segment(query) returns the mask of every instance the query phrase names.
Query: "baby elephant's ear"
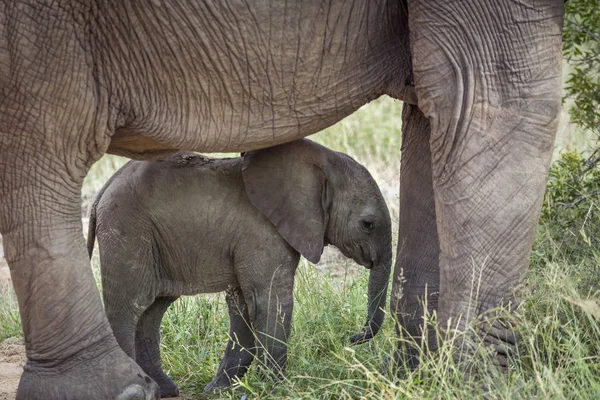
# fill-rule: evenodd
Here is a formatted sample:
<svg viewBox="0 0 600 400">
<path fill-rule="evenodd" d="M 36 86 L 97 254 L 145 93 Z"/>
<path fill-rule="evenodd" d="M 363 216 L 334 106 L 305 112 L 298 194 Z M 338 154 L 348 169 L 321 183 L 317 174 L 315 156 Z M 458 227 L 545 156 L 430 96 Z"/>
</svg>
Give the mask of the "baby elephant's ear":
<svg viewBox="0 0 600 400">
<path fill-rule="evenodd" d="M 246 152 L 243 157 L 242 175 L 247 195 L 250 201 L 263 215 L 267 217 L 287 243 L 311 262 L 315 263 L 319 261 L 324 247 L 325 230 L 329 221 L 329 211 L 332 200 L 333 190 L 328 183 L 325 172 L 322 167 L 324 156 L 320 153 L 322 148 L 307 140 L 301 140 L 261 150 Z"/>
</svg>

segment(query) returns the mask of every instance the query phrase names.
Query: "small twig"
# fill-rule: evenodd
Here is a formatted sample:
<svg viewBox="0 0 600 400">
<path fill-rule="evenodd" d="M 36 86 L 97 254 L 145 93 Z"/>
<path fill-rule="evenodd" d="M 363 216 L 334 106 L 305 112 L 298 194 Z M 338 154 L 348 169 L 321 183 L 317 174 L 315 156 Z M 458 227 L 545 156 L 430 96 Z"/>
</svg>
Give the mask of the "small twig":
<svg viewBox="0 0 600 400">
<path fill-rule="evenodd" d="M 586 63 L 596 59 L 600 57 L 600 54 L 591 54 L 591 55 L 581 58 L 567 57 L 567 61 L 570 65 L 572 63 L 575 64 Z"/>
<path fill-rule="evenodd" d="M 571 203 L 557 202 L 554 204 L 563 206 L 567 208 L 571 208 L 579 204 L 585 200 L 594 196 L 600 194 L 600 191 L 596 191 L 586 196 L 583 196 Z"/>
<path fill-rule="evenodd" d="M 594 157 L 600 150 L 600 148 L 597 148 L 584 162 L 587 166 L 584 168 L 582 172 L 575 177 L 575 179 L 579 179 L 585 175 L 588 172 L 597 166 L 597 165 L 600 161 L 600 156 L 594 158 Z"/>
<path fill-rule="evenodd" d="M 582 32 L 583 32 L 599 41 L 600 41 L 600 36 L 599 36 L 593 32 L 590 31 L 584 27 L 580 24 L 568 18 L 565 18 L 565 21 L 570 24 L 576 27 Z"/>
</svg>

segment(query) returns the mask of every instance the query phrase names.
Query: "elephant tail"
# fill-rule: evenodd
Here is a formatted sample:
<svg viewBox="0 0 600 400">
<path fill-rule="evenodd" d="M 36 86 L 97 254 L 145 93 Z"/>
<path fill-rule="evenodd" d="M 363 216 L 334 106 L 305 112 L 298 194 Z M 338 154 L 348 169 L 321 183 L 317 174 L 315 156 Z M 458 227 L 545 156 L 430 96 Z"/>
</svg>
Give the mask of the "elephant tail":
<svg viewBox="0 0 600 400">
<path fill-rule="evenodd" d="M 96 230 L 96 223 L 97 219 L 96 212 L 98 200 L 99 200 L 103 191 L 103 189 L 92 205 L 91 208 L 89 219 L 88 229 L 87 244 L 88 253 L 91 260 L 92 256 L 95 242 Z"/>
<path fill-rule="evenodd" d="M 90 209 L 89 223 L 88 226 L 87 247 L 90 260 L 92 257 L 96 236 L 97 216 L 97 207 L 102 197 L 106 190 L 110 187 L 112 183 L 126 168 L 132 161 L 130 161 L 123 166 L 113 174 L 100 190 L 97 195 Z"/>
</svg>

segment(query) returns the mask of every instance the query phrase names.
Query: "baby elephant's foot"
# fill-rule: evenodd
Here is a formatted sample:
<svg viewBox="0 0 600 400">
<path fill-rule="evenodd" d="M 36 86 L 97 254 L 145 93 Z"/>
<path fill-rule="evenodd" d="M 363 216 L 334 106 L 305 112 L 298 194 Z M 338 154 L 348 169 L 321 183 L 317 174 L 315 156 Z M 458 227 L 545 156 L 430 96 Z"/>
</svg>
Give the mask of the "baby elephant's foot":
<svg viewBox="0 0 600 400">
<path fill-rule="evenodd" d="M 205 393 L 211 393 L 221 389 L 229 388 L 232 384 L 233 378 L 235 377 L 231 377 L 225 373 L 220 373 L 215 376 L 210 383 L 206 385 L 204 389 L 203 389 Z"/>
<path fill-rule="evenodd" d="M 177 397 L 179 394 L 179 389 L 175 383 L 165 373 L 160 376 L 153 376 L 151 375 L 160 388 L 160 392 L 161 398 Z"/>
</svg>

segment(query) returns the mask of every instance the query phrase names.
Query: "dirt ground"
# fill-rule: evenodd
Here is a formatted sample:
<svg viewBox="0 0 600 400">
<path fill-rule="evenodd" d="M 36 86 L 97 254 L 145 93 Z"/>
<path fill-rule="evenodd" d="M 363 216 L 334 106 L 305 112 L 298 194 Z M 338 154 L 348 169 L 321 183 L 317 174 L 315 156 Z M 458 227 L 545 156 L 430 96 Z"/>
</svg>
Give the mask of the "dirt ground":
<svg viewBox="0 0 600 400">
<path fill-rule="evenodd" d="M 0 343 L 0 400 L 14 400 L 19 381 L 25 361 L 25 350 L 24 345 L 21 339 L 11 338 Z"/>
<path fill-rule="evenodd" d="M 25 361 L 25 349 L 22 339 L 10 338 L 0 343 L 0 400 L 11 400 L 15 399 L 16 391 Z M 12 289 L 10 279 L 10 271 L 3 257 L 2 240 L 0 236 L 0 296 Z"/>
</svg>

